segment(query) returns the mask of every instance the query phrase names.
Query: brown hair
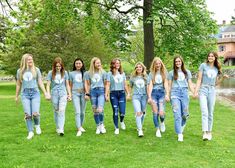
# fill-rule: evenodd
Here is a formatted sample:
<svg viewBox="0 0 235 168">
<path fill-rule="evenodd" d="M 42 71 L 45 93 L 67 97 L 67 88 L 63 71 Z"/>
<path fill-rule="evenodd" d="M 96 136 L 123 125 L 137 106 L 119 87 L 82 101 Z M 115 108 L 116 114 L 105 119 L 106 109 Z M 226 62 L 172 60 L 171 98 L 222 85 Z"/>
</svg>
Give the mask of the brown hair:
<svg viewBox="0 0 235 168">
<path fill-rule="evenodd" d="M 208 59 L 209 55 L 212 54 L 213 54 L 215 58 L 214 65 L 218 70 L 218 74 L 222 74 L 222 70 L 220 62 L 218 60 L 218 56 L 217 52 L 209 52 L 207 56 L 207 58 L 206 62 L 208 63 L 209 62 Z"/>
<path fill-rule="evenodd" d="M 55 79 L 56 73 L 56 64 L 59 63 L 61 67 L 60 74 L 61 72 L 61 78 L 63 78 L 65 73 L 64 65 L 62 59 L 60 57 L 56 57 L 53 62 L 52 69 L 52 79 Z"/>
<path fill-rule="evenodd" d="M 117 58 L 116 58 L 112 59 L 112 60 L 110 64 L 110 70 L 112 73 L 113 75 L 114 73 L 115 66 L 114 66 L 117 60 L 118 61 L 120 62 L 120 68 L 118 70 L 121 75 L 123 72 L 123 70 L 121 64 L 121 60 Z"/>
<path fill-rule="evenodd" d="M 174 73 L 174 80 L 177 80 L 178 78 L 178 69 L 175 64 L 176 59 L 179 58 L 181 61 L 182 62 L 181 69 L 183 72 L 185 76 L 186 79 L 187 77 L 187 72 L 184 66 L 184 62 L 182 57 L 178 55 L 179 56 L 175 56 L 173 61 Z"/>
</svg>

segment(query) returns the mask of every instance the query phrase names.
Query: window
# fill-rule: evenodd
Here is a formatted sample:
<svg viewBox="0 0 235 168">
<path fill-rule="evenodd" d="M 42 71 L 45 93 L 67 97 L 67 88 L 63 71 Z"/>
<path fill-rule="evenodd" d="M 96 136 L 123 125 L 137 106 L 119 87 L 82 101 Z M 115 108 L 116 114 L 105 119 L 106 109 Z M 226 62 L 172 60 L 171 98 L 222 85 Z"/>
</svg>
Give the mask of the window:
<svg viewBox="0 0 235 168">
<path fill-rule="evenodd" d="M 225 46 L 221 46 L 223 45 L 219 46 L 219 52 L 221 52 L 225 51 Z"/>
</svg>

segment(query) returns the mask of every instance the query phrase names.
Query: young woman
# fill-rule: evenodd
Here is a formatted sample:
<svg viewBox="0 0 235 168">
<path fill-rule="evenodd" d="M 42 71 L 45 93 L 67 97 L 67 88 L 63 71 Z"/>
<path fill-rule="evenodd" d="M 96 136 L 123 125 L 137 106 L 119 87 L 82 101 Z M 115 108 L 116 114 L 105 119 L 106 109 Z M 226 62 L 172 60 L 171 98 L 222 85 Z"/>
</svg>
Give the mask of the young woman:
<svg viewBox="0 0 235 168">
<path fill-rule="evenodd" d="M 151 105 L 153 114 L 153 120 L 156 130 L 156 135 L 157 137 L 161 137 L 161 132 L 165 132 L 165 126 L 164 122 L 165 116 L 165 101 L 169 101 L 168 83 L 167 78 L 167 71 L 162 61 L 159 57 L 155 57 L 152 62 L 150 69 L 149 77 L 148 92 L 148 103 Z M 159 115 L 160 116 L 160 120 L 161 122 L 159 127 Z"/>
<path fill-rule="evenodd" d="M 191 80 L 192 76 L 190 71 L 185 68 L 183 60 L 180 56 L 176 56 L 174 59 L 173 66 L 173 70 L 169 72 L 168 76 L 169 86 L 169 91 L 171 94 L 171 102 L 174 115 L 174 119 L 175 131 L 178 135 L 178 141 L 183 141 L 183 133 L 186 123 L 186 119 L 188 118 L 189 114 L 189 101 L 188 86 L 193 94 L 194 88 L 193 84 Z"/>
<path fill-rule="evenodd" d="M 196 98 L 198 95 L 199 88 L 200 88 L 199 97 L 200 105 L 202 116 L 202 127 L 203 135 L 202 139 L 205 140 L 211 140 L 212 138 L 213 115 L 214 111 L 214 107 L 216 98 L 215 85 L 223 79 L 228 77 L 227 75 L 223 76 L 220 80 L 218 76 L 222 73 L 221 70 L 221 66 L 218 60 L 218 54 L 214 52 L 210 52 L 207 56 L 207 58 L 206 63 L 202 63 L 200 66 L 198 74 L 198 78 L 194 95 Z"/>
<path fill-rule="evenodd" d="M 72 97 L 75 113 L 75 120 L 77 128 L 77 132 L 76 136 L 81 136 L 83 131 L 84 133 L 85 131 L 85 130 L 82 126 L 84 122 L 85 112 L 86 103 L 85 98 L 84 81 L 84 77 L 85 67 L 82 59 L 78 58 L 74 60 L 73 67 L 73 71 L 69 73 L 70 86 L 72 90 Z"/>
<path fill-rule="evenodd" d="M 58 58 L 55 58 L 52 66 L 52 70 L 50 71 L 49 72 L 47 78 L 47 92 L 50 93 L 50 88 L 51 90 L 51 100 L 53 105 L 54 111 L 54 117 L 56 125 L 56 132 L 59 134 L 57 135 L 63 136 L 64 134 L 65 115 L 65 111 L 67 103 L 67 100 L 71 100 L 71 92 L 69 84 L 68 75 L 67 71 L 65 71 L 64 66 L 64 65 L 61 58 L 60 57 L 56 57 Z"/>
<path fill-rule="evenodd" d="M 106 130 L 104 126 L 104 114 L 103 109 L 104 111 L 105 95 L 105 87 L 106 77 L 106 73 L 103 69 L 101 64 L 101 60 L 99 58 L 95 57 L 91 60 L 89 71 L 86 72 L 84 76 L 85 78 L 85 99 L 88 100 L 90 99 L 91 101 L 92 107 L 94 114 L 94 119 L 97 127 L 96 130 L 96 134 L 105 133 L 106 133 Z"/>
<path fill-rule="evenodd" d="M 107 80 L 105 94 L 106 100 L 108 100 L 109 98 L 109 91 L 110 89 L 110 100 L 112 105 L 113 113 L 113 120 L 115 128 L 114 134 L 119 134 L 118 119 L 118 113 L 120 113 L 120 124 L 122 129 L 125 130 L 126 128 L 124 121 L 126 105 L 126 101 L 125 90 L 127 94 L 128 99 L 130 95 L 128 89 L 126 81 L 126 77 L 121 65 L 121 60 L 116 58 L 115 58 L 111 61 L 110 66 L 110 72 L 107 73 Z"/>
<path fill-rule="evenodd" d="M 140 137 L 144 136 L 142 127 L 144 119 L 147 101 L 147 78 L 146 67 L 140 62 L 139 62 L 135 65 L 135 69 L 132 73 L 130 80 L 130 85 L 132 89 L 133 87 L 133 92 L 132 101 L 134 108 L 136 119 L 137 128 L 138 132 L 138 136 Z"/>
<path fill-rule="evenodd" d="M 42 81 L 41 73 L 39 69 L 40 68 L 35 67 L 32 54 L 24 54 L 22 57 L 20 67 L 17 71 L 16 80 L 17 78 L 16 85 L 16 94 L 15 99 L 17 103 L 19 99 L 18 96 L 21 89 L 21 98 L 24 111 L 25 115 L 26 125 L 27 125 L 28 133 L 27 139 L 32 139 L 33 135 L 34 137 L 32 118 L 34 122 L 36 130 L 36 134 L 41 134 L 40 121 L 40 93 L 38 88 L 38 84 L 39 86 L 43 92 L 46 98 L 49 98 L 49 96 L 46 92 L 44 85 Z"/>
</svg>

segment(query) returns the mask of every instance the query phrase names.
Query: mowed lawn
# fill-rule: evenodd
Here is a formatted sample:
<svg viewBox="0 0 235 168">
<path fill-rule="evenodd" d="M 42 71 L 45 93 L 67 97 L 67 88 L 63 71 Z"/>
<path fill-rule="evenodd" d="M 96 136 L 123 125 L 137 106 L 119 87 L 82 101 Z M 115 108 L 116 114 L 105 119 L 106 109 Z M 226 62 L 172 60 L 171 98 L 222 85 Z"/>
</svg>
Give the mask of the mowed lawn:
<svg viewBox="0 0 235 168">
<path fill-rule="evenodd" d="M 84 127 L 87 131 L 80 137 L 76 137 L 76 131 L 73 106 L 71 102 L 68 104 L 66 112 L 65 137 L 61 137 L 56 134 L 51 103 L 42 97 L 41 102 L 41 121 L 42 135 L 36 136 L 30 141 L 26 139 L 27 132 L 24 120 L 24 115 L 21 103 L 16 106 L 14 99 L 15 91 L 15 84 L 0 83 L 0 125 L 1 129 L 0 140 L 0 167 L 20 168 L 27 167 L 81 167 L 85 168 L 96 167 L 117 167 L 121 168 L 130 167 L 185 167 L 183 168 L 192 167 L 235 167 L 235 111 L 233 108 L 224 106 L 218 102 L 216 104 L 214 118 L 214 128 L 212 141 L 202 141 L 201 122 L 201 116 L 198 101 L 191 99 L 190 106 L 190 118 L 187 124 L 184 135 L 184 142 L 177 142 L 177 136 L 174 132 L 173 119 L 172 111 L 169 103 L 167 104 L 166 121 L 166 132 L 162 134 L 162 138 L 155 137 L 155 130 L 152 119 L 152 114 L 148 105 L 144 126 L 144 137 L 140 138 L 137 135 L 132 103 L 128 101 L 127 106 L 125 122 L 127 127 L 125 131 L 121 130 L 119 135 L 114 135 L 114 128 L 112 120 L 112 110 L 109 102 L 105 104 L 105 125 L 108 133 L 101 135 L 95 135 L 96 128 L 91 109 L 90 102 L 87 103 L 86 117 Z"/>
</svg>

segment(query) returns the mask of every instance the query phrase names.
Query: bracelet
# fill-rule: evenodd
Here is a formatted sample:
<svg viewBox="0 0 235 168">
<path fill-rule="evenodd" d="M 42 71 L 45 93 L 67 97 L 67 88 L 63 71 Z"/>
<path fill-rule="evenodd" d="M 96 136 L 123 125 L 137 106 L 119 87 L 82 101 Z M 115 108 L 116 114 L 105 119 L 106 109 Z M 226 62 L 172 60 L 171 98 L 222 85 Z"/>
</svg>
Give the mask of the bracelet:
<svg viewBox="0 0 235 168">
<path fill-rule="evenodd" d="M 90 97 L 90 95 L 91 94 L 87 93 L 85 95 Z"/>
</svg>

